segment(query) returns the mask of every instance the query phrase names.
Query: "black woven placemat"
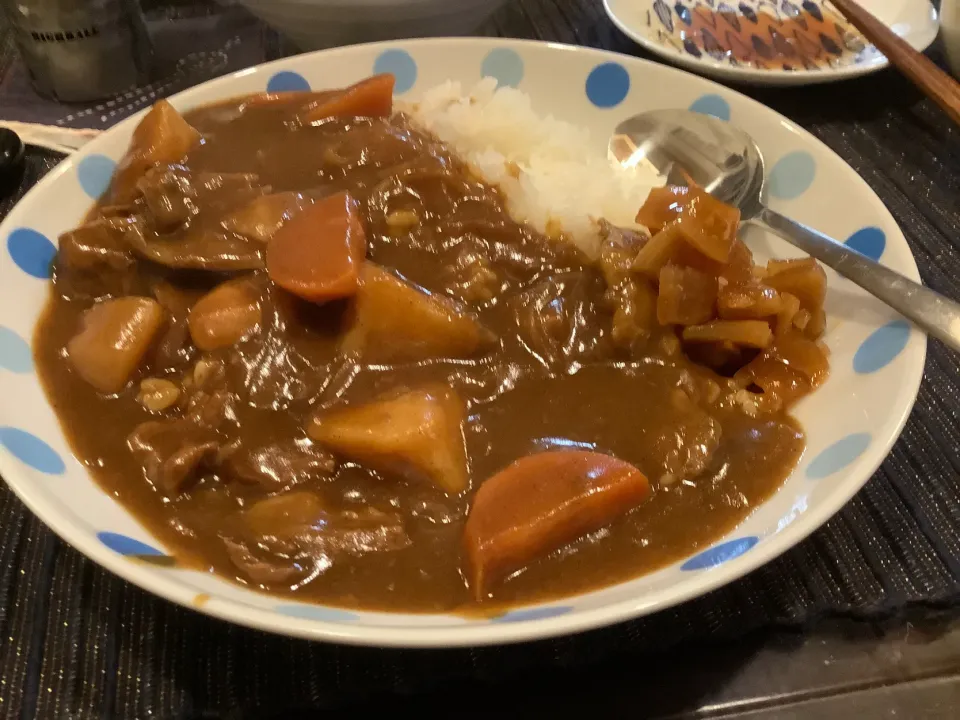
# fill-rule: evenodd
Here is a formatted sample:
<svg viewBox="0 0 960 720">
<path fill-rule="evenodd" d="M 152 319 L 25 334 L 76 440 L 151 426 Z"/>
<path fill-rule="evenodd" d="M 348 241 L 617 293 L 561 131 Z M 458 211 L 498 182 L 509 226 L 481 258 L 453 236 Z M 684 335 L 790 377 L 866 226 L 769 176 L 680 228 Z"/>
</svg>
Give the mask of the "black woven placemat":
<svg viewBox="0 0 960 720">
<path fill-rule="evenodd" d="M 546 669 L 568 670 L 624 656 L 640 657 L 672 648 L 730 641 L 760 627 L 810 625 L 826 614 L 865 617 L 896 614 L 919 605 L 949 606 L 960 601 L 960 379 L 957 356 L 932 342 L 917 404 L 903 435 L 879 472 L 842 512 L 803 544 L 742 580 L 698 600 L 645 619 L 573 637 L 503 648 L 424 652 L 337 647 L 275 637 L 218 622 L 153 597 L 107 573 L 58 540 L 4 486 L 0 486 L 0 716 L 31 718 L 291 718 L 339 708 L 389 692 L 411 693 L 444 689 L 459 681 L 497 683 Z M 893 71 L 868 78 L 824 87 L 749 93 L 802 125 L 835 150 L 863 176 L 895 215 L 912 247 L 925 283 L 942 292 L 960 298 L 960 131 Z M 484 29 L 485 33 L 575 43 L 640 54 L 606 19 L 597 0 L 514 0 Z M 230 37 L 209 40 L 218 62 L 185 66 L 170 88 L 204 79 L 203 72 L 224 72 L 284 51 L 274 35 L 242 22 L 227 25 Z M 0 28 L 0 118 L 10 112 L 49 122 L 80 117 L 97 126 L 101 112 L 67 111 L 32 100 L 7 38 Z M 21 193 L 55 165 L 56 156 L 32 151 Z M 0 201 L 0 219 L 14 200 Z M 14 95 L 22 102 L 16 109 L 7 104 Z"/>
</svg>

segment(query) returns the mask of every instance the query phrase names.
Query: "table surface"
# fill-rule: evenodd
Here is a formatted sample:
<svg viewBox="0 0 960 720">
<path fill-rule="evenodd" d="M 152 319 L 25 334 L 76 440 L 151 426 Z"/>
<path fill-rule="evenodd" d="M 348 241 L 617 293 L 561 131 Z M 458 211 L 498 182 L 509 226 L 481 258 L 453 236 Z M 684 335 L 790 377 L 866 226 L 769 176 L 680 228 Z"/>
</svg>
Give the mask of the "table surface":
<svg viewBox="0 0 960 720">
<path fill-rule="evenodd" d="M 793 630 L 759 630 L 735 641 L 688 642 L 665 654 L 615 654 L 574 668 L 525 671 L 509 681 L 462 680 L 428 693 L 370 696 L 360 688 L 336 698 L 337 709 L 368 714 L 409 710 L 432 713 L 445 708 L 458 717 L 505 717 L 592 712 L 601 716 L 796 718 L 872 717 L 956 718 L 960 704 L 960 610 L 919 605 L 882 621 L 828 617 Z M 926 283 L 960 297 L 957 256 L 960 184 L 960 144 L 956 131 L 931 103 L 891 70 L 866 79 L 823 87 L 782 90 L 743 90 L 803 125 L 848 160 L 883 198 L 899 221 L 910 225 L 912 242 L 934 232 L 955 239 L 951 252 L 917 257 Z M 529 37 L 594 46 L 645 56 L 604 18 L 599 0 L 518 0 L 507 5 L 482 31 L 488 34 Z M 0 686 L 18 678 L 23 692 L 10 694 L 0 687 L 0 717 L 74 717 L 61 707 L 82 706 L 46 700 L 54 683 L 44 674 L 46 659 L 27 659 L 25 669 L 11 676 L 0 662 Z M 27 115 L 73 124 L 110 123 L 95 112 L 75 113 L 35 98 L 25 83 L 2 96 L 17 102 L 0 110 L 0 117 Z M 28 539 L 0 575 L 21 571 L 32 562 L 46 562 L 59 544 L 21 509 L 22 526 L 0 528 L 0 532 L 18 532 Z M 314 717 L 313 709 L 298 715 L 263 707 L 218 713 L 217 702 L 195 702 L 198 714 L 177 717 L 233 718 Z M 252 27 L 248 16 L 203 13 L 190 20 L 188 37 L 202 38 L 205 29 L 236 21 L 238 38 Z M 90 591 L 96 597 L 142 604 L 141 593 L 113 578 Z M 957 358 L 934 348 L 932 361 L 956 375 Z M 8 646 L 30 627 L 14 627 L 9 617 L 1 630 Z M 56 591 L 56 584 L 81 573 L 64 571 L 31 593 Z M 202 695 L 204 678 L 197 676 L 195 686 L 188 677 L 181 693 Z M 101 713 L 108 717 L 133 717 L 138 711 L 123 712 L 116 701 Z M 164 655 L 166 637 L 149 638 L 150 654 Z M 117 679 L 84 677 L 77 692 Z M 35 173 L 50 169 L 51 158 L 32 157 Z M 136 666 L 137 658 L 121 658 L 117 674 Z M 17 502 L 4 489 L 0 505 Z M 956 402 L 947 408 L 957 422 Z M 165 718 L 163 707 L 150 713 Z M 67 561 L 81 568 L 81 558 Z M 176 80 L 190 82 L 189 73 Z"/>
</svg>

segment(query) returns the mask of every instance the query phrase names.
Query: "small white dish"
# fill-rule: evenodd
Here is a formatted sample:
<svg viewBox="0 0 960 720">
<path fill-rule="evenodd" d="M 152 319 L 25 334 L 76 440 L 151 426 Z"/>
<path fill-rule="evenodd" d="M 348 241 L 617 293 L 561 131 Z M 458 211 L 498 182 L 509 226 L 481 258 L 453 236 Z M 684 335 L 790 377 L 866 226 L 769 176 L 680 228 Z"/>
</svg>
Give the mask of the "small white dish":
<svg viewBox="0 0 960 720">
<path fill-rule="evenodd" d="M 499 617 L 369 612 L 313 605 L 260 593 L 208 573 L 181 568 L 120 503 L 103 492 L 73 455 L 32 365 L 32 335 L 50 290 L 50 264 L 58 235 L 78 224 L 107 183 L 141 115 L 118 124 L 62 162 L 19 202 L 0 226 L 0 474 L 29 508 L 66 541 L 109 570 L 155 594 L 219 618 L 273 632 L 319 640 L 367 645 L 436 647 L 506 643 L 572 633 L 652 613 L 706 593 L 753 570 L 795 545 L 834 515 L 870 478 L 897 438 L 915 401 L 924 366 L 927 339 L 884 305 L 828 270 L 826 342 L 831 351 L 831 374 L 825 385 L 798 404 L 794 413 L 807 432 L 807 451 L 780 489 L 731 532 L 693 555 L 642 577 L 599 590 L 513 610 Z M 820 141 L 781 115 L 732 90 L 665 65 L 586 48 L 503 39 L 479 38 L 402 41 L 347 47 L 293 57 L 246 69 L 173 96 L 170 101 L 181 110 L 255 91 L 340 87 L 377 72 L 394 72 L 399 96 L 413 100 L 426 89 L 451 78 L 468 87 L 487 74 L 530 94 L 535 110 L 587 127 L 600 157 L 615 126 L 630 115 L 657 108 L 690 108 L 731 120 L 756 138 L 769 167 L 769 205 L 846 242 L 914 280 L 920 280 L 910 248 L 892 216 L 858 174 Z M 747 237 L 759 263 L 771 257 L 795 257 L 798 253 L 781 240 L 761 234 Z"/>
<path fill-rule="evenodd" d="M 865 41 L 827 0 L 813 0 L 774 2 L 770 0 L 741 0 L 727 3 L 714 0 L 604 0 L 605 12 L 622 32 L 649 51 L 692 71 L 726 81 L 758 85 L 801 85 L 831 82 L 865 75 L 888 67 L 888 61 L 876 48 Z M 917 50 L 922 52 L 934 42 L 939 29 L 938 13 L 928 0 L 869 0 L 864 6 Z"/>
<path fill-rule="evenodd" d="M 470 35 L 506 0 L 238 0 L 251 12 L 288 37 L 302 50 L 312 50 L 358 43 L 400 38 Z"/>
</svg>

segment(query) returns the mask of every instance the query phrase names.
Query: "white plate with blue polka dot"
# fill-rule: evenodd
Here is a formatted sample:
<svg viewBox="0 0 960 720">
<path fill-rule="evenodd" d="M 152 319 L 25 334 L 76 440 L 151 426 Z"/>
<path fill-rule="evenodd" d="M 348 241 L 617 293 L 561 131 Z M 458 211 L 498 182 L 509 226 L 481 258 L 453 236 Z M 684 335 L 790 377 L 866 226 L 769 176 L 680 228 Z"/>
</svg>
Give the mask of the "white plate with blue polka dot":
<svg viewBox="0 0 960 720">
<path fill-rule="evenodd" d="M 827 307 L 832 370 L 827 384 L 796 407 L 796 415 L 807 431 L 807 451 L 780 490 L 729 534 L 679 562 L 642 577 L 590 593 L 516 609 L 494 618 L 357 611 L 298 603 L 256 592 L 206 573 L 181 568 L 124 508 L 100 490 L 71 452 L 32 366 L 31 337 L 49 291 L 50 266 L 58 235 L 79 222 L 93 200 L 101 194 L 138 121 L 137 116 L 122 123 L 52 170 L 11 212 L 0 230 L 0 473 L 26 504 L 65 540 L 114 573 L 164 598 L 227 620 L 270 631 L 319 640 L 383 646 L 449 646 L 512 642 L 575 632 L 651 613 L 703 594 L 745 574 L 793 546 L 835 514 L 870 477 L 893 445 L 913 405 L 925 363 L 926 337 L 856 287 L 829 272 Z M 910 249 L 890 213 L 857 173 L 814 137 L 766 107 L 714 83 L 669 67 L 596 50 L 531 42 L 479 38 L 407 41 L 342 48 L 285 59 L 203 84 L 170 99 L 183 110 L 245 92 L 344 86 L 374 72 L 394 72 L 398 96 L 414 100 L 424 89 L 451 78 L 470 86 L 485 74 L 529 93 L 537 110 L 587 127 L 599 154 L 617 123 L 634 113 L 657 108 L 691 108 L 735 122 L 756 138 L 770 166 L 770 204 L 776 209 L 826 232 L 913 279 L 920 279 Z M 797 256 L 787 244 L 761 234 L 746 238 L 759 259 Z"/>
</svg>

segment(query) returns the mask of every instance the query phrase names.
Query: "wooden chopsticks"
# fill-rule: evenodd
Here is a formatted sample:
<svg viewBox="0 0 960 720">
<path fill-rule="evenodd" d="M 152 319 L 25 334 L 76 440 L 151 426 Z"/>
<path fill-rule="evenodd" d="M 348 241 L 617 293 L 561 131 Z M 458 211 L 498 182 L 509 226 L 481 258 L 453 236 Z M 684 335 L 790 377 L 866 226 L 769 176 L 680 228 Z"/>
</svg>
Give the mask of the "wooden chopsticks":
<svg viewBox="0 0 960 720">
<path fill-rule="evenodd" d="M 894 65 L 947 113 L 956 124 L 960 125 L 960 84 L 905 41 L 854 0 L 829 0 L 854 26 L 886 56 L 890 63 Z"/>
</svg>

